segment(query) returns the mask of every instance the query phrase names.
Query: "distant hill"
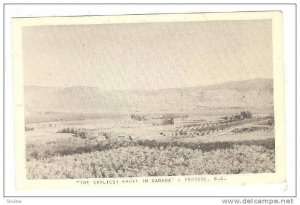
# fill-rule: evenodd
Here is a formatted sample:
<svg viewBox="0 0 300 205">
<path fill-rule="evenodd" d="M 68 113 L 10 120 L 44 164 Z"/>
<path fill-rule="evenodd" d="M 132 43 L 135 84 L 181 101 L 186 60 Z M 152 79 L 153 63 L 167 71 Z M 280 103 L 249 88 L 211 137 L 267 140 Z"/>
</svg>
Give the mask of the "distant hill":
<svg viewBox="0 0 300 205">
<path fill-rule="evenodd" d="M 227 107 L 256 107 L 261 108 L 273 106 L 273 81 L 270 79 L 253 79 L 255 80 L 238 81 L 206 86 L 183 88 L 173 88 L 147 91 L 141 90 L 111 91 L 104 91 L 96 87 L 75 87 L 61 88 L 53 87 L 25 86 L 24 92 L 25 96 L 25 112 L 29 113 L 41 111 L 44 112 L 48 111 L 57 112 L 90 112 L 111 113 L 154 112 L 158 113 L 165 112 L 186 112 L 184 111 L 192 112 L 198 109 L 202 109 L 206 107 L 210 108 Z"/>
<path fill-rule="evenodd" d="M 273 80 L 271 79 L 251 79 L 253 80 L 240 81 L 228 82 L 220 84 L 211 85 L 204 87 L 208 90 L 226 89 L 228 90 L 247 91 L 254 90 L 258 91 L 262 91 L 263 90 L 272 92 L 273 90 Z"/>
</svg>

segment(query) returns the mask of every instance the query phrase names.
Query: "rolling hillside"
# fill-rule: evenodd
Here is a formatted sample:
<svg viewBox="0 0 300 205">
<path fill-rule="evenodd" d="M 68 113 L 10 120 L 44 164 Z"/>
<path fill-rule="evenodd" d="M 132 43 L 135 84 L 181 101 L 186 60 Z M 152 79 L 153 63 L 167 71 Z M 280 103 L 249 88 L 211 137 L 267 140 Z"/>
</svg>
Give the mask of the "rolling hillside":
<svg viewBox="0 0 300 205">
<path fill-rule="evenodd" d="M 256 79 L 252 80 L 231 82 L 213 85 L 185 88 L 172 88 L 148 91 L 140 90 L 112 91 L 104 91 L 96 87 L 71 87 L 65 88 L 30 86 L 26 86 L 24 90 L 25 94 L 25 112 L 28 113 L 52 111 L 55 112 L 88 112 L 111 113 L 124 113 L 141 112 L 152 113 L 175 112 L 192 112 L 198 109 L 213 108 L 247 107 L 268 108 L 273 106 L 273 81 L 269 79 Z"/>
</svg>

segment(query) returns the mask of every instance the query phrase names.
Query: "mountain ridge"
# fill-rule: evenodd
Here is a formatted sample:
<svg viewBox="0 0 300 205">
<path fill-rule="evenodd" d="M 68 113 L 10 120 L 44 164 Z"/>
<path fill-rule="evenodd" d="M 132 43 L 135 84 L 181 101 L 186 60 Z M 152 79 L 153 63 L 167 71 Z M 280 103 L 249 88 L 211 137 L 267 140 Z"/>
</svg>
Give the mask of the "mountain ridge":
<svg viewBox="0 0 300 205">
<path fill-rule="evenodd" d="M 41 88 L 42 89 L 81 89 L 99 89 L 99 91 L 108 92 L 116 92 L 135 91 L 158 91 L 176 89 L 197 89 L 202 88 L 211 89 L 223 86 L 231 86 L 237 84 L 245 83 L 249 83 L 251 82 L 253 84 L 257 83 L 266 82 L 270 84 L 273 84 L 273 79 L 265 78 L 256 78 L 252 79 L 235 81 L 231 81 L 213 84 L 187 87 L 174 87 L 155 89 L 150 90 L 142 89 L 135 89 L 123 90 L 119 89 L 113 90 L 101 90 L 101 88 L 96 86 L 80 86 L 60 87 L 49 86 L 33 85 L 25 85 L 24 88 L 27 89 Z"/>
<path fill-rule="evenodd" d="M 192 111 L 204 106 L 217 107 L 226 107 L 230 106 L 245 107 L 256 107 L 273 106 L 273 81 L 270 79 L 253 79 L 244 81 L 233 81 L 214 85 L 179 88 L 168 88 L 156 90 L 120 90 L 104 91 L 96 87 L 88 87 L 84 86 L 68 87 L 63 88 L 53 87 L 25 86 L 24 90 L 25 98 L 25 111 L 28 113 L 36 111 L 68 111 L 72 112 L 79 111 L 86 112 L 91 110 L 97 112 L 132 112 L 137 111 L 152 112 L 164 112 L 178 110 L 188 110 Z"/>
</svg>

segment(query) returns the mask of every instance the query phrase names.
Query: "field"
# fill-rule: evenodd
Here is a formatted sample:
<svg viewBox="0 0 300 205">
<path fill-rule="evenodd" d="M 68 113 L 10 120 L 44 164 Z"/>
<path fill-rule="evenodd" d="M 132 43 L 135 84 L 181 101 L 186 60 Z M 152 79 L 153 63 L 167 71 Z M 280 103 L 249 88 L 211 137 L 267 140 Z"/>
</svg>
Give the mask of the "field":
<svg viewBox="0 0 300 205">
<path fill-rule="evenodd" d="M 192 113 L 109 115 L 96 115 L 92 118 L 87 115 L 83 118 L 73 117 L 69 115 L 64 119 L 52 121 L 58 118 L 51 114 L 49 120 L 44 116 L 28 120 L 25 128 L 26 132 L 26 154 L 27 178 L 32 179 L 78 178 L 132 177 L 139 176 L 169 176 L 215 174 L 261 173 L 270 172 L 275 172 L 275 155 L 274 122 L 272 114 L 266 115 L 253 114 L 248 111 L 242 111 L 220 116 L 219 112 L 213 115 L 208 115 Z"/>
<path fill-rule="evenodd" d="M 200 22 L 183 20 L 171 22 L 157 21 L 157 17 L 153 15 L 153 22 L 121 23 L 108 22 L 104 25 L 75 23 L 70 26 L 27 26 L 22 29 L 22 70 L 17 90 L 23 89 L 19 99 L 24 98 L 23 102 L 15 101 L 15 114 L 22 114 L 22 123 L 24 113 L 25 149 L 24 155 L 27 178 L 31 180 L 42 179 L 66 179 L 162 176 L 268 173 L 275 173 L 275 132 L 274 111 L 274 99 L 278 100 L 279 95 L 274 95 L 272 31 L 272 22 L 268 20 L 238 21 L 206 21 Z M 23 137 L 18 135 L 17 140 Z"/>
</svg>

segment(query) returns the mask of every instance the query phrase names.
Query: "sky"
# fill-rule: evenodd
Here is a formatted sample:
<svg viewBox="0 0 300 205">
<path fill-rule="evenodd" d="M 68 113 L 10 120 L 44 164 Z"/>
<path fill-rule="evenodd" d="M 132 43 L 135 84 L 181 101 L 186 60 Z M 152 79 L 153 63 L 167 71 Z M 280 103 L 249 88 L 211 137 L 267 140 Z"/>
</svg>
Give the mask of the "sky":
<svg viewBox="0 0 300 205">
<path fill-rule="evenodd" d="M 24 79 L 25 85 L 55 87 L 88 86 L 98 87 L 104 90 L 118 90 L 139 89 L 148 90 L 181 87 L 190 87 L 257 78 L 272 78 L 272 20 L 246 20 L 244 21 L 220 21 L 153 23 L 90 25 L 38 26 L 23 28 L 23 53 Z"/>
</svg>

